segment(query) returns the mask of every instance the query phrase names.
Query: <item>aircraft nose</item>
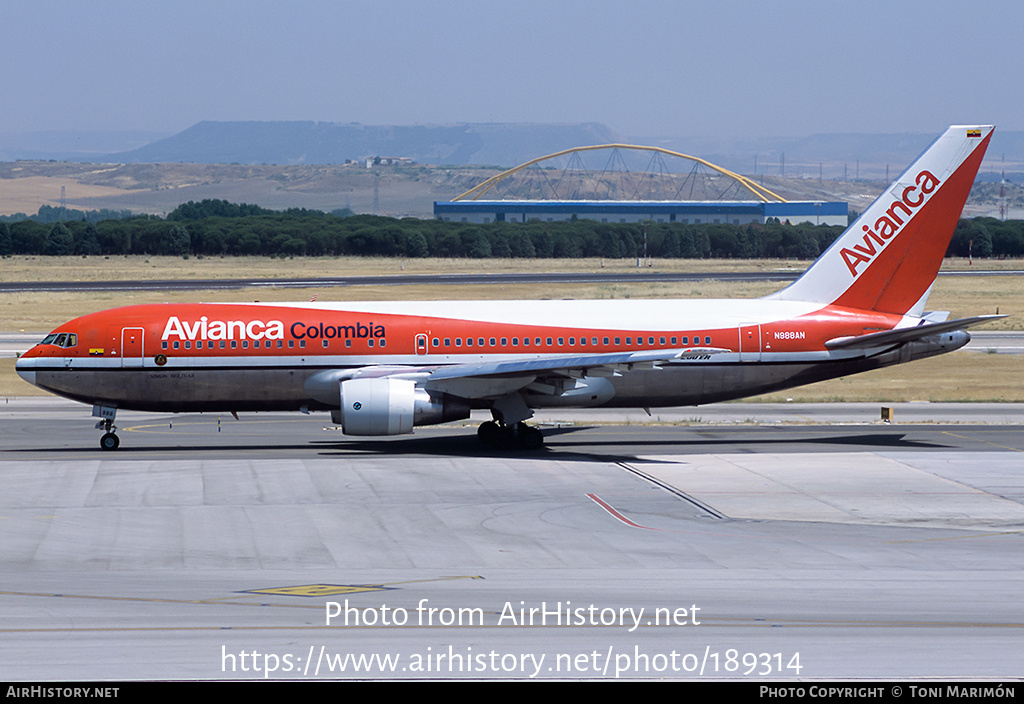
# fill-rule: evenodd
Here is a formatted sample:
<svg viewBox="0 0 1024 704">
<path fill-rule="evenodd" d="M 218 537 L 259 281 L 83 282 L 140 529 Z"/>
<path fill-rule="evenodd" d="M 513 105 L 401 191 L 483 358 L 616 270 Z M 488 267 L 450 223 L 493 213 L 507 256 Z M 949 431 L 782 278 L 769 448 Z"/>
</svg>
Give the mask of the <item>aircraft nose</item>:
<svg viewBox="0 0 1024 704">
<path fill-rule="evenodd" d="M 16 360 L 16 372 L 21 378 L 32 385 L 36 385 L 36 373 L 34 367 L 32 366 L 32 360 L 21 357 Z"/>
</svg>

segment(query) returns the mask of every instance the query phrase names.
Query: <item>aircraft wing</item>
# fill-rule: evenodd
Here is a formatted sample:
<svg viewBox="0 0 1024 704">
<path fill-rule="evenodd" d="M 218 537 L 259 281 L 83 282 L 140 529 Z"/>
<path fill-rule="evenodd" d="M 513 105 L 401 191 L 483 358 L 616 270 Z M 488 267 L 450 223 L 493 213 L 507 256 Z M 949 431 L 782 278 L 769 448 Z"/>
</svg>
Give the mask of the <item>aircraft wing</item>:
<svg viewBox="0 0 1024 704">
<path fill-rule="evenodd" d="M 697 347 L 693 348 L 590 354 L 564 355 L 549 355 L 505 361 L 475 362 L 438 366 L 375 365 L 353 369 L 325 370 L 307 380 L 305 390 L 314 398 L 327 402 L 337 397 L 337 383 L 350 379 L 389 377 L 408 379 L 429 390 L 448 393 L 464 398 L 491 398 L 511 393 L 529 385 L 541 377 L 561 377 L 572 378 L 617 376 L 636 369 L 654 369 L 658 364 L 679 361 L 704 359 L 711 355 L 728 352 L 725 348 Z"/>
<path fill-rule="evenodd" d="M 517 374 L 528 372 L 563 372 L 569 374 L 576 372 L 592 376 L 606 376 L 636 368 L 651 368 L 657 364 L 688 357 L 727 351 L 715 348 L 690 348 L 682 350 L 659 350 L 581 355 L 560 355 L 544 356 L 532 359 L 501 362 L 469 363 L 439 367 L 429 375 L 428 382 L 457 377 Z"/>
<path fill-rule="evenodd" d="M 717 348 L 688 348 L 682 349 L 571 355 L 552 355 L 520 360 L 458 364 L 439 367 L 430 372 L 422 382 L 427 389 L 447 392 L 465 398 L 484 398 L 509 393 L 529 385 L 539 377 L 559 376 L 576 378 L 617 376 L 635 369 L 654 369 L 659 364 L 678 360 L 693 359 L 728 351 Z"/>
<path fill-rule="evenodd" d="M 729 350 L 714 348 L 689 348 L 673 350 L 649 350 L 634 352 L 613 352 L 601 354 L 549 355 L 530 359 L 490 362 L 474 362 L 436 367 L 421 383 L 429 391 L 440 391 L 464 398 L 497 398 L 526 388 L 560 394 L 564 385 L 557 379 L 582 379 L 590 377 L 616 377 L 634 369 L 653 369 L 659 364 L 679 359 L 695 359 Z"/>
<path fill-rule="evenodd" d="M 830 350 L 838 350 L 872 348 L 905 343 L 925 337 L 957 330 L 962 330 L 994 320 L 1007 317 L 1006 315 L 985 315 L 936 323 L 923 323 L 913 327 L 896 329 L 855 336 L 850 336 L 831 339 L 825 342 L 825 347 Z"/>
</svg>

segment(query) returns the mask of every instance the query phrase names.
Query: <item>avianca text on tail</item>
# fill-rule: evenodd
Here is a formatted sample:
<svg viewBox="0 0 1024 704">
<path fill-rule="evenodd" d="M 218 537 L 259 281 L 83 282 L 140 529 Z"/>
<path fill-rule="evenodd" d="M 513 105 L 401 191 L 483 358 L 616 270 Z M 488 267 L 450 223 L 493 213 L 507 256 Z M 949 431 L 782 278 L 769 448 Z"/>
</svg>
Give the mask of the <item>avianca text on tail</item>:
<svg viewBox="0 0 1024 704">
<path fill-rule="evenodd" d="M 862 229 L 866 234 L 862 237 L 863 245 L 855 243 L 851 249 L 844 248 L 840 251 L 853 277 L 857 276 L 857 266 L 862 263 L 867 264 L 882 251 L 888 242 L 897 234 L 904 223 L 904 217 L 908 220 L 913 217 L 914 212 L 924 204 L 928 196 L 936 190 L 940 183 L 929 171 L 921 171 L 915 179 L 915 185 L 905 186 L 899 199 L 894 199 L 883 215 L 873 224 L 874 230 L 867 224 L 862 225 Z"/>
<path fill-rule="evenodd" d="M 791 285 L 764 298 L 747 300 L 614 300 L 391 302 L 262 304 L 175 304 L 132 306 L 90 314 L 62 324 L 17 361 L 17 371 L 25 380 L 54 393 L 91 405 L 103 432 L 101 447 L 114 450 L 120 443 L 114 423 L 118 409 L 164 412 L 323 411 L 350 436 L 392 435 L 412 432 L 414 427 L 467 418 L 473 409 L 489 409 L 492 419 L 479 426 L 478 435 L 487 444 L 536 448 L 544 442 L 540 431 L 526 422 L 537 409 L 563 407 L 655 407 L 705 404 L 758 394 L 954 351 L 970 340 L 966 329 L 994 316 L 947 321 L 945 314 L 925 311 L 926 300 L 992 134 L 992 126 L 951 126 Z"/>
</svg>

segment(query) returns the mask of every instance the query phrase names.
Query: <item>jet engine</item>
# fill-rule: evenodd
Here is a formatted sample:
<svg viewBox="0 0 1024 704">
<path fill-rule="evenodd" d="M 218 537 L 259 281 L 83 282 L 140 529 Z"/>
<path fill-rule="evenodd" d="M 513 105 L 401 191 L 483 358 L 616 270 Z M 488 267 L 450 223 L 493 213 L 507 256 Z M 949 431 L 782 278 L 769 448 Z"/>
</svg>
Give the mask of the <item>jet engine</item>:
<svg viewBox="0 0 1024 704">
<path fill-rule="evenodd" d="M 348 435 L 369 436 L 393 435 L 411 433 L 414 426 L 435 424 L 470 417 L 469 403 L 447 395 L 433 396 L 410 380 L 380 377 L 344 380 L 340 384 L 340 410 L 331 414 L 334 422 L 341 424 L 343 432 Z"/>
</svg>

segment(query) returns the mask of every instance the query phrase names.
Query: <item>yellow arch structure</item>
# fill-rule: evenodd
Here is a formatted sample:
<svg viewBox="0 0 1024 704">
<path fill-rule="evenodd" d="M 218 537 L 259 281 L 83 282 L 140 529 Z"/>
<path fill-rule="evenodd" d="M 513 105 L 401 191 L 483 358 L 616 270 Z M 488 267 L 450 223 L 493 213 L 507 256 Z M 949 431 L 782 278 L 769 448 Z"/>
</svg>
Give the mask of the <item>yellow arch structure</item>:
<svg viewBox="0 0 1024 704">
<path fill-rule="evenodd" d="M 778 202 L 787 202 L 784 198 L 766 188 L 743 176 L 718 166 L 701 158 L 658 147 L 615 143 L 610 144 L 575 147 L 533 159 L 520 165 L 496 175 L 453 199 L 457 201 L 466 199 L 477 200 L 501 180 L 535 164 L 547 160 L 574 153 L 608 149 L 625 149 L 656 152 L 696 162 L 735 180 L 763 202 L 774 200 Z"/>
</svg>

